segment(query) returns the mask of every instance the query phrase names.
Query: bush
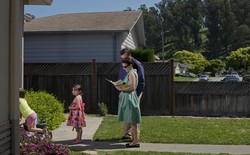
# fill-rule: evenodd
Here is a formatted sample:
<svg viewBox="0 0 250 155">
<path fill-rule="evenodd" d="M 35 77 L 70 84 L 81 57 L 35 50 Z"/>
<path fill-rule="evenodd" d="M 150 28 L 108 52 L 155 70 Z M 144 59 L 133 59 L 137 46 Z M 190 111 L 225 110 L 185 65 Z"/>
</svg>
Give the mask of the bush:
<svg viewBox="0 0 250 155">
<path fill-rule="evenodd" d="M 101 116 L 106 116 L 108 113 L 108 109 L 106 104 L 102 103 L 98 103 L 98 114 Z"/>
<path fill-rule="evenodd" d="M 54 144 L 48 135 L 44 135 L 36 133 L 29 132 L 24 130 L 24 128 L 20 128 L 20 153 L 23 155 L 30 155 L 34 154 L 45 155 L 51 154 L 56 155 L 67 155 L 69 154 L 69 150 L 66 145 L 58 144 Z"/>
<path fill-rule="evenodd" d="M 64 108 L 63 104 L 58 101 L 53 95 L 48 93 L 44 91 L 34 92 L 36 91 L 28 91 L 25 97 L 30 107 L 37 113 L 38 117 L 38 121 L 39 123 L 43 123 L 46 122 L 47 124 L 47 128 L 51 130 L 57 128 L 64 120 L 65 122 L 65 117 L 63 111 L 64 113 Z"/>
<path fill-rule="evenodd" d="M 142 62 L 153 62 L 155 61 L 154 54 L 154 50 L 150 49 L 137 49 L 133 50 L 130 50 L 133 57 L 139 61 Z"/>
</svg>

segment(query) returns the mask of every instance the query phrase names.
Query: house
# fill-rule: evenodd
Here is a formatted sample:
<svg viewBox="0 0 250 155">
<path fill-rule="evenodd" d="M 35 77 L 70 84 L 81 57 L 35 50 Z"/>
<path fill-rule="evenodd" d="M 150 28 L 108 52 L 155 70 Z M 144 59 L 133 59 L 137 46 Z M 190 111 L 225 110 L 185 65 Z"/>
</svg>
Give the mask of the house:
<svg viewBox="0 0 250 155">
<path fill-rule="evenodd" d="M 1 49 L 0 56 L 0 68 L 1 72 L 0 81 L 0 100 L 1 98 L 0 107 L 0 145 L 0 154 L 4 154 L 20 155 L 19 119 L 18 97 L 19 98 L 18 88 L 22 87 L 22 63 L 23 57 L 22 53 L 23 45 L 23 32 L 24 10 L 24 5 L 33 3 L 42 4 L 46 1 L 46 5 L 51 4 L 52 0 L 0 0 L 0 11 L 1 9 L 0 17 L 1 21 L 0 28 L 0 45 Z"/>
<path fill-rule="evenodd" d="M 174 73 L 176 74 L 180 74 L 180 75 L 185 73 L 188 68 L 192 67 L 192 64 L 184 64 L 177 62 L 175 62 L 174 65 Z"/>
<path fill-rule="evenodd" d="M 133 49 L 145 46 L 145 39 L 143 18 L 142 11 L 117 11 L 115 12 L 104 12 L 82 13 L 61 14 L 42 18 L 34 19 L 24 25 L 24 44 L 25 42 L 24 51 L 24 61 L 28 63 L 45 62 L 90 62 L 93 58 L 98 62 L 120 62 L 120 49 L 127 47 Z"/>
</svg>

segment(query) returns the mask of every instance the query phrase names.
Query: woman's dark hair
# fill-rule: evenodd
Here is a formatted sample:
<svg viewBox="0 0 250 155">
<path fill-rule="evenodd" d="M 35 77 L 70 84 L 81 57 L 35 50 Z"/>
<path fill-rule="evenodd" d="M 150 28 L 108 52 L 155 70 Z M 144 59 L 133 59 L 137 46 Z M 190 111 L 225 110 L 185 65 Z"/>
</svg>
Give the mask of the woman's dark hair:
<svg viewBox="0 0 250 155">
<path fill-rule="evenodd" d="M 82 88 L 80 84 L 77 84 L 73 86 L 73 89 L 79 91 L 81 94 L 82 92 Z"/>
<path fill-rule="evenodd" d="M 132 58 L 125 58 L 121 60 L 121 63 L 125 63 L 129 65 L 131 64 L 134 65 L 134 60 L 133 62 Z"/>
<path fill-rule="evenodd" d="M 131 53 L 128 48 L 125 48 L 120 51 L 120 55 L 122 55 L 126 53 L 127 53 L 130 57 Z"/>
<path fill-rule="evenodd" d="M 21 98 L 25 98 L 25 90 L 21 88 L 19 88 L 19 97 Z"/>
</svg>

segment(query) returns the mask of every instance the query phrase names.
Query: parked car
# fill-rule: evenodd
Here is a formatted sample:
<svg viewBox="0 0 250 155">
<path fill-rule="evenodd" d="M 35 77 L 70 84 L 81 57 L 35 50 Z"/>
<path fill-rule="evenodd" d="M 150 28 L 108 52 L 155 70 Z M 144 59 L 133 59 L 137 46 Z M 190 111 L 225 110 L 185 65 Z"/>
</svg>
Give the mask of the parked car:
<svg viewBox="0 0 250 155">
<path fill-rule="evenodd" d="M 239 77 L 238 77 L 234 75 L 230 75 L 226 76 L 223 80 L 220 81 L 229 82 L 240 82 L 240 81 Z"/>
<path fill-rule="evenodd" d="M 250 82 L 250 75 L 244 75 L 242 79 L 242 81 L 246 82 Z"/>
<path fill-rule="evenodd" d="M 233 72 L 230 74 L 239 78 L 239 74 L 237 72 Z"/>
<path fill-rule="evenodd" d="M 184 72 L 186 73 L 182 74 L 182 76 L 187 77 L 195 77 L 197 76 L 193 73 L 189 72 Z"/>
<path fill-rule="evenodd" d="M 207 75 L 200 75 L 199 80 L 200 81 L 208 81 L 209 80 L 209 76 Z"/>
</svg>

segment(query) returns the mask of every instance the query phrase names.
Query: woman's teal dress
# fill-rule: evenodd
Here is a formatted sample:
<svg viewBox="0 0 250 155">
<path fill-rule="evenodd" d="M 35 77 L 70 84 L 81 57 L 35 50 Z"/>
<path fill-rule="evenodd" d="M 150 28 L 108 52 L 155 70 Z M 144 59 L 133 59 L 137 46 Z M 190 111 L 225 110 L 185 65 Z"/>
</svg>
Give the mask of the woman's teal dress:
<svg viewBox="0 0 250 155">
<path fill-rule="evenodd" d="M 118 115 L 118 121 L 122 121 L 130 123 L 140 123 L 141 121 L 141 116 L 140 107 L 137 94 L 136 95 L 136 91 L 132 91 L 134 92 L 121 92 L 119 95 Z M 136 76 L 136 88 L 138 84 L 138 77 L 136 69 L 135 69 L 128 71 L 126 78 L 125 76 L 124 82 L 125 82 L 130 85 L 130 83 L 128 79 L 128 75 L 131 74 L 135 74 Z"/>
</svg>

